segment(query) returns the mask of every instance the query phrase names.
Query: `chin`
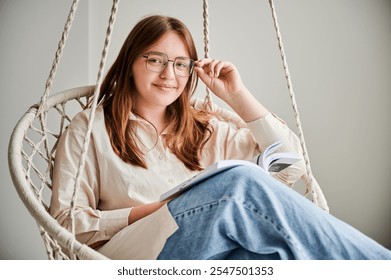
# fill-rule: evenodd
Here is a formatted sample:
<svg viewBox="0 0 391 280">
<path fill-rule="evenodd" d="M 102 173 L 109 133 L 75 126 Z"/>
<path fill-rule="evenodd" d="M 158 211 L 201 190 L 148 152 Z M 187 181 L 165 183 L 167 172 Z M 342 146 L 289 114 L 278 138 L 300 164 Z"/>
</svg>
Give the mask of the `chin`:
<svg viewBox="0 0 391 280">
<path fill-rule="evenodd" d="M 175 95 L 171 93 L 172 94 L 164 94 L 163 96 L 161 95 L 156 99 L 160 100 L 158 102 L 162 104 L 163 105 L 168 106 L 175 102 L 178 98 L 179 98 L 180 94 L 175 94 Z M 158 100 L 154 100 L 156 101 Z"/>
</svg>

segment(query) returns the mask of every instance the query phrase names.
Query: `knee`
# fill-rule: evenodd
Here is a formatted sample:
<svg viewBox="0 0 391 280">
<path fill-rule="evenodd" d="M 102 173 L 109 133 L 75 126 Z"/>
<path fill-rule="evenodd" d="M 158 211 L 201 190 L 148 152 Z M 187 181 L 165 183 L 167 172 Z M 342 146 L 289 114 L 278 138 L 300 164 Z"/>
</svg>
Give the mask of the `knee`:
<svg viewBox="0 0 391 280">
<path fill-rule="evenodd" d="M 249 166 L 236 166 L 218 174 L 197 185 L 181 195 L 181 199 L 175 203 L 183 202 L 186 207 L 190 205 L 206 205 L 215 202 L 224 200 L 245 201 L 249 202 L 255 199 L 263 199 L 265 200 L 276 191 L 275 185 L 277 181 L 263 171 L 261 169 Z"/>
<path fill-rule="evenodd" d="M 243 183 L 251 185 L 258 184 L 269 185 L 268 180 L 269 182 L 272 178 L 265 171 L 260 168 L 255 167 L 251 166 L 237 166 L 233 168 L 227 171 L 228 172 L 222 176 L 227 176 L 227 178 L 233 182 L 236 182 Z"/>
<path fill-rule="evenodd" d="M 264 191 L 271 188 L 275 184 L 273 181 L 274 179 L 265 172 L 259 168 L 248 166 L 236 166 L 220 174 L 218 180 L 220 186 L 224 187 L 225 191 L 229 192 L 236 197 L 241 196 L 251 195 L 255 192 Z"/>
<path fill-rule="evenodd" d="M 217 205 L 221 205 L 217 208 L 225 209 L 226 206 L 232 207 L 233 205 L 241 207 L 246 204 L 248 209 L 257 209 L 261 207 L 265 207 L 273 202 L 278 195 L 278 186 L 276 189 L 275 185 L 278 181 L 269 176 L 267 173 L 257 168 L 245 166 L 237 166 L 216 175 L 197 185 L 184 193 L 179 197 L 170 202 L 169 209 L 174 216 L 180 213 L 188 212 L 188 210 L 195 211 L 197 209 L 212 208 Z"/>
</svg>

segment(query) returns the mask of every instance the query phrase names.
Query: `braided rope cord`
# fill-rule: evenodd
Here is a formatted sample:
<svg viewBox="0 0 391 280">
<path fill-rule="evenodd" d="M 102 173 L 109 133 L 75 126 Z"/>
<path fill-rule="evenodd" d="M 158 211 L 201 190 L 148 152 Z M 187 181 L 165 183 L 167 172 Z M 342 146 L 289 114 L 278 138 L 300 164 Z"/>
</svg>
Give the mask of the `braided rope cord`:
<svg viewBox="0 0 391 280">
<path fill-rule="evenodd" d="M 118 9 L 118 4 L 119 0 L 113 0 L 113 2 L 105 39 L 104 46 L 102 53 L 97 79 L 96 86 L 94 92 L 90 114 L 87 130 L 85 134 L 84 142 L 77 172 L 73 195 L 72 194 L 71 206 L 69 214 L 72 232 L 75 236 L 74 212 L 76 207 L 75 203 L 77 195 L 77 191 L 80 186 L 81 179 L 83 172 L 85 164 L 91 134 L 97 106 L 99 94 L 99 90 L 101 86 L 103 78 L 103 74 L 107 56 L 108 51 L 111 39 L 112 32 Z M 73 242 L 72 240 L 71 248 L 73 248 Z"/>
<path fill-rule="evenodd" d="M 46 135 L 47 135 L 46 131 L 47 131 L 46 125 L 47 121 L 47 111 L 43 109 L 45 109 L 46 105 L 46 101 L 50 93 L 55 75 L 57 71 L 62 56 L 66 41 L 69 35 L 70 30 L 78 7 L 79 0 L 73 0 L 70 11 L 67 18 L 61 38 L 59 42 L 57 50 L 52 65 L 50 73 L 45 85 L 45 90 L 43 95 L 41 99 L 40 105 L 38 109 L 37 114 L 39 118 L 43 132 L 43 137 L 45 150 L 49 161 L 53 159 L 49 148 L 49 144 Z M 52 165 L 49 163 L 47 173 L 52 173 Z"/>
<path fill-rule="evenodd" d="M 61 38 L 58 44 L 58 47 L 52 65 L 49 76 L 47 79 L 45 86 L 45 90 L 40 103 L 37 113 L 40 123 L 42 131 L 42 142 L 44 143 L 44 147 L 46 154 L 49 164 L 52 160 L 52 154 L 50 150 L 48 141 L 47 136 L 48 133 L 46 125 L 47 123 L 47 112 L 45 109 L 46 105 L 46 101 L 50 93 L 55 75 L 57 71 L 63 52 L 65 45 L 67 39 L 78 7 L 79 0 L 73 0 L 70 11 L 67 18 Z M 52 173 L 52 165 L 48 164 L 45 176 Z M 37 199 L 41 200 L 40 195 Z"/>
<path fill-rule="evenodd" d="M 203 41 L 204 45 L 204 56 L 205 58 L 209 58 L 209 52 L 210 48 L 209 39 L 209 17 L 208 6 L 208 2 L 207 0 L 203 0 L 203 31 L 204 37 Z M 209 90 L 207 86 L 206 89 L 206 95 L 204 101 L 204 109 L 208 111 L 211 111 L 213 106 L 212 101 L 211 95 Z"/>
<path fill-rule="evenodd" d="M 60 40 L 58 46 L 49 76 L 47 79 L 43 96 L 41 98 L 40 106 L 37 113 L 38 115 L 42 113 L 46 105 L 46 101 L 50 93 L 52 87 L 53 81 L 62 57 L 65 44 L 67 39 L 77 10 L 78 4 L 80 0 L 74 0 L 71 7 L 68 17 L 65 24 L 63 32 Z"/>
<path fill-rule="evenodd" d="M 26 174 L 30 174 L 30 169 L 33 168 L 35 172 L 41 180 L 41 191 L 38 191 L 38 188 L 34 187 L 35 192 L 38 201 L 48 209 L 42 198 L 42 188 L 49 183 L 44 179 L 52 173 L 52 161 L 53 157 L 52 152 L 49 147 L 48 136 L 49 132 L 46 125 L 47 123 L 47 119 L 46 102 L 49 96 L 58 67 L 59 66 L 67 38 L 68 38 L 71 27 L 74 20 L 78 5 L 79 0 L 74 0 L 72 3 L 58 46 L 47 81 L 46 81 L 44 93 L 42 97 L 36 114 L 38 117 L 41 129 L 35 129 L 41 136 L 41 140 L 36 144 L 29 140 L 26 135 L 25 140 L 34 148 L 29 158 L 24 152 L 24 156 L 27 162 Z M 47 256 L 51 259 L 59 257 L 66 258 L 68 257 L 61 251 L 61 248 L 55 240 L 52 240 L 45 230 L 39 225 L 39 231 L 45 245 Z M 47 161 L 48 167 L 45 174 L 43 174 L 32 164 L 32 158 L 35 153 L 39 153 L 41 157 Z M 43 143 L 46 156 L 41 152 L 39 150 L 40 143 Z M 34 184 L 30 177 L 26 177 L 32 187 Z"/>
<path fill-rule="evenodd" d="M 308 192 L 310 192 L 312 196 L 312 201 L 318 206 L 318 197 L 316 192 L 315 181 L 312 171 L 308 154 L 305 141 L 304 134 L 301 123 L 300 116 L 293 87 L 289 70 L 286 56 L 283 45 L 282 38 L 278 21 L 275 6 L 273 0 L 269 0 L 269 4 L 271 9 L 274 26 L 276 32 L 280 53 L 282 60 L 289 93 L 291 100 L 297 127 L 299 131 L 298 136 L 302 147 L 304 160 L 305 160 L 306 170 L 309 181 L 306 187 Z"/>
</svg>

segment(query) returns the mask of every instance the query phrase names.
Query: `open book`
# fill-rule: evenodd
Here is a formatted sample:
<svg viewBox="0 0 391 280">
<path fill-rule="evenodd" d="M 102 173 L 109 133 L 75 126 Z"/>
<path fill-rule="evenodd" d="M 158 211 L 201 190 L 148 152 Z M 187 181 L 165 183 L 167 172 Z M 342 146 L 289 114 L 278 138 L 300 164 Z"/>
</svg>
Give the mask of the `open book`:
<svg viewBox="0 0 391 280">
<path fill-rule="evenodd" d="M 252 166 L 258 168 L 261 172 L 272 173 L 281 171 L 293 164 L 301 160 L 301 158 L 295 153 L 288 152 L 278 153 L 274 153 L 282 144 L 281 140 L 269 146 L 261 153 L 249 161 L 247 160 L 225 160 L 219 161 L 211 165 L 199 173 L 161 195 L 159 200 L 161 201 L 177 195 L 197 184 L 219 173 L 234 167 L 237 166 Z"/>
<path fill-rule="evenodd" d="M 279 141 L 269 146 L 261 153 L 252 159 L 251 162 L 255 163 L 268 172 L 279 172 L 302 159 L 295 153 L 291 152 L 280 152 L 274 153 L 283 143 L 282 141 Z"/>
</svg>

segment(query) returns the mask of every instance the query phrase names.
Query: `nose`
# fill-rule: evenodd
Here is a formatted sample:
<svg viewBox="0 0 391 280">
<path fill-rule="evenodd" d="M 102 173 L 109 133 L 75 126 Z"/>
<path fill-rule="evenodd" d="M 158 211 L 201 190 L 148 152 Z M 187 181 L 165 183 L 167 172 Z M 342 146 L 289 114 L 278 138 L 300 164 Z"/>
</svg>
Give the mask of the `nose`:
<svg viewBox="0 0 391 280">
<path fill-rule="evenodd" d="M 174 61 L 172 60 L 168 60 L 163 70 L 160 74 L 160 77 L 164 79 L 174 79 L 175 75 L 174 66 Z M 172 66 L 171 67 L 170 62 L 172 62 Z"/>
</svg>

